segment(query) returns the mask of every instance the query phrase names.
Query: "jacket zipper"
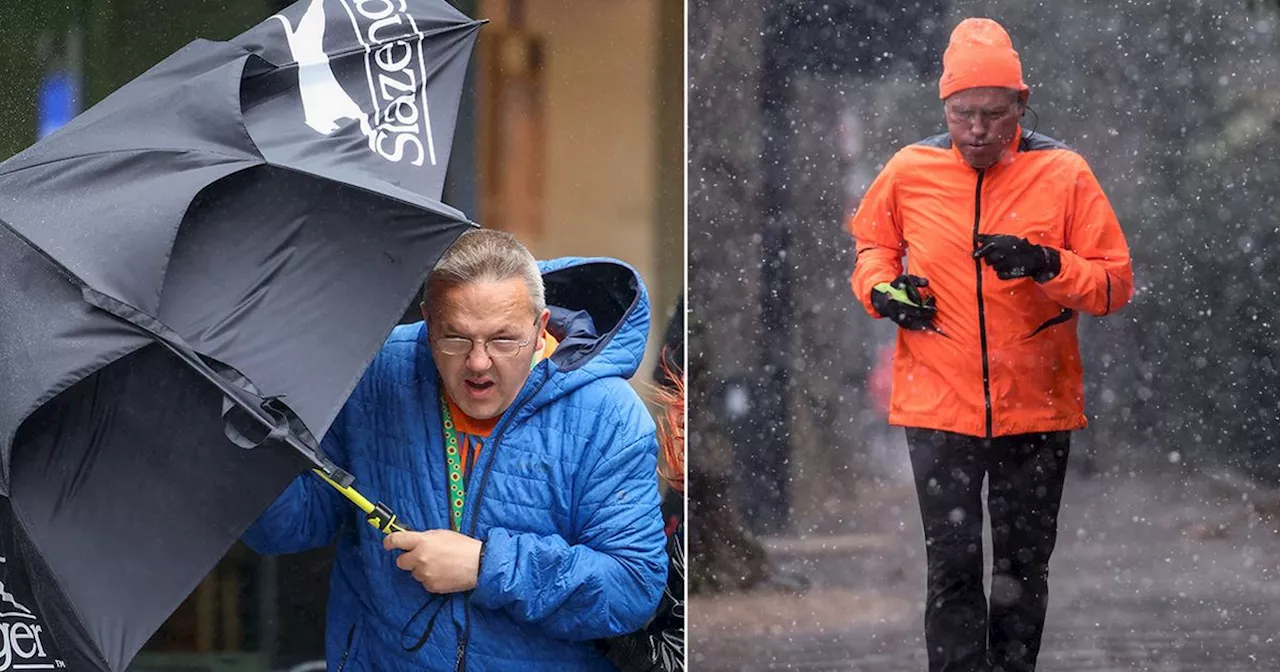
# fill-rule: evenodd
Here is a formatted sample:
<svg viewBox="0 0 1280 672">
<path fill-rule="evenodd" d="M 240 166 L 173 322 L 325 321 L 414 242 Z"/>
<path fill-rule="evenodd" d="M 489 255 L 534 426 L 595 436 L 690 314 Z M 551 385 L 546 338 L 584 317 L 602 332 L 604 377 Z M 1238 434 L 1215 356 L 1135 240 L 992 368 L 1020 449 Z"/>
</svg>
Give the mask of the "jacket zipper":
<svg viewBox="0 0 1280 672">
<path fill-rule="evenodd" d="M 467 535 L 474 538 L 484 493 L 492 467 L 496 460 L 496 452 L 503 436 L 520 409 L 538 395 L 549 379 L 550 373 L 546 372 L 531 393 L 512 406 L 505 415 L 485 449 L 491 456 L 487 467 L 482 474 L 476 493 L 476 499 L 472 500 L 468 494 L 468 501 L 475 501 L 473 507 L 474 512 Z M 463 634 L 458 643 L 455 655 L 455 672 L 465 670 L 470 633 L 469 616 L 470 603 L 469 594 L 463 597 L 464 620 L 466 624 Z M 464 507 L 463 523 L 467 512 Z M 448 492 L 446 483 L 446 498 Z"/>
<path fill-rule="evenodd" d="M 1104 271 L 1107 283 L 1106 286 L 1106 309 L 1103 315 L 1109 315 L 1111 312 L 1111 304 L 1112 300 L 1111 290 L 1112 292 L 1110 273 Z"/>
<path fill-rule="evenodd" d="M 1063 308 L 1058 315 L 1048 320 L 1041 324 L 1025 338 L 1033 338 L 1045 330 L 1057 325 L 1062 324 L 1068 321 L 1075 315 L 1071 309 Z"/>
<path fill-rule="evenodd" d="M 455 661 L 455 672 L 465 672 L 467 665 L 467 648 L 469 644 L 470 630 L 470 593 L 463 595 L 464 625 L 463 631 L 458 643 Z"/>
<path fill-rule="evenodd" d="M 992 403 L 990 385 L 990 374 L 983 288 L 982 259 L 974 258 L 977 285 L 977 301 L 984 390 L 986 438 L 991 439 L 993 431 Z M 980 232 L 981 208 L 981 196 L 985 173 L 985 169 L 979 169 L 975 192 L 974 227 L 973 243 L 976 251 Z"/>
<path fill-rule="evenodd" d="M 356 622 L 354 620 L 349 629 L 346 646 L 337 668 L 337 672 L 341 672 L 344 668 L 352 648 L 356 626 Z"/>
<path fill-rule="evenodd" d="M 490 452 L 495 451 L 507 428 L 511 423 L 510 418 L 513 418 L 520 409 L 537 395 L 546 383 L 549 377 L 547 372 L 528 396 L 517 399 L 504 415 L 484 449 Z M 478 499 L 482 499 L 484 491 L 493 462 L 491 459 L 488 468 L 483 472 L 476 494 Z M 477 512 L 472 521 L 469 532 L 457 531 L 473 537 L 477 526 L 479 500 L 473 507 Z M 473 501 L 471 497 L 471 468 L 464 479 L 467 485 L 467 502 Z M 446 473 L 445 490 L 446 506 L 451 506 L 448 495 L 448 477 Z M 465 523 L 466 515 L 469 511 L 464 504 L 464 510 L 461 524 Z M 471 464 L 472 469 L 478 465 L 478 453 Z"/>
</svg>

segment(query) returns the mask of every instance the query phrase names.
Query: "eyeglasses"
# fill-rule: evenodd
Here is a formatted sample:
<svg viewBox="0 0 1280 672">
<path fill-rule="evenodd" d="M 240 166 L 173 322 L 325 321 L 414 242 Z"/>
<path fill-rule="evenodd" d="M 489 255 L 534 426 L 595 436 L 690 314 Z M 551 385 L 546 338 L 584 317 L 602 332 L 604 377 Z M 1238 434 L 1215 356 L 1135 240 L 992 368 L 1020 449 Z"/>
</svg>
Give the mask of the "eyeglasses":
<svg viewBox="0 0 1280 672">
<path fill-rule="evenodd" d="M 944 106 L 947 116 L 954 121 L 964 123 L 971 123 L 977 117 L 984 123 L 991 123 L 1003 119 L 1014 112 L 1014 108 L 1010 107 L 999 109 L 991 109 L 977 110 L 966 108 L 957 109 L 950 106 Z"/>
<path fill-rule="evenodd" d="M 433 339 L 440 353 L 449 356 L 461 356 L 470 354 L 477 342 L 482 344 L 487 356 L 494 359 L 502 359 L 514 357 L 520 353 L 533 340 L 532 336 L 522 341 L 504 338 L 484 340 L 461 337 L 445 337 Z"/>
</svg>

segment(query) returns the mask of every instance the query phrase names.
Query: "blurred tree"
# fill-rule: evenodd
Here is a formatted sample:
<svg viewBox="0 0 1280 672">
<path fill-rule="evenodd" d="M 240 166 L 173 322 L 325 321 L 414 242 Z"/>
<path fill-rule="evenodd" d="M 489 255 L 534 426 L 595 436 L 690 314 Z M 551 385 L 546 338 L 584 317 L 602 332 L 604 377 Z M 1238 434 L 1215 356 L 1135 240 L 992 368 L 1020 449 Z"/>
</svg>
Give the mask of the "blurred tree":
<svg viewBox="0 0 1280 672">
<path fill-rule="evenodd" d="M 695 497 L 691 506 L 716 507 L 715 514 L 691 513 L 693 565 L 716 577 L 705 582 L 720 587 L 745 587 L 774 575 L 747 530 L 737 529 L 739 512 L 752 534 L 796 531 L 791 512 L 824 498 L 849 496 L 849 455 L 858 442 L 855 419 L 861 414 L 861 400 L 847 393 L 864 378 L 871 355 L 864 356 L 846 288 L 852 259 L 843 229 L 845 169 L 838 148 L 841 97 L 819 94 L 825 87 L 846 88 L 876 64 L 898 63 L 917 74 L 930 72 L 927 44 L 935 38 L 943 3 L 808 3 L 791 1 L 750 9 L 722 1 L 690 6 L 690 284 L 694 321 L 690 328 L 691 404 L 690 477 Z"/>
</svg>

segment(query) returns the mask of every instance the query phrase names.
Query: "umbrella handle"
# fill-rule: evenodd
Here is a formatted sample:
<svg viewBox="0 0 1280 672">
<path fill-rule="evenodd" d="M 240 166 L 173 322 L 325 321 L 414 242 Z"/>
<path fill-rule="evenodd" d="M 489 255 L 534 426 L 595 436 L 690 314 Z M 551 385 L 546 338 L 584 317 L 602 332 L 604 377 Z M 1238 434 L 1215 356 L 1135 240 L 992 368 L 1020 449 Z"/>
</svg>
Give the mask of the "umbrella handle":
<svg viewBox="0 0 1280 672">
<path fill-rule="evenodd" d="M 388 535 L 394 532 L 408 531 L 405 527 L 397 523 L 397 515 L 381 502 L 374 504 L 352 487 L 342 485 L 334 481 L 319 468 L 312 471 L 352 502 L 366 514 L 366 522 L 381 532 Z"/>
</svg>

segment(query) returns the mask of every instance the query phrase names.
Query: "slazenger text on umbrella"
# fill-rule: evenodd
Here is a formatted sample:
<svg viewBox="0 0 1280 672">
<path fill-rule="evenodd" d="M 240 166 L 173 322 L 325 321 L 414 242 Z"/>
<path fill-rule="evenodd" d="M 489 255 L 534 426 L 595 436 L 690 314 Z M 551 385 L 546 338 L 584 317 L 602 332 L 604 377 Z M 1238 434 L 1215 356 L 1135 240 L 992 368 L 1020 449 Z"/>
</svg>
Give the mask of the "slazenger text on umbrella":
<svg viewBox="0 0 1280 672">
<path fill-rule="evenodd" d="M 36 617 L 29 608 L 18 602 L 15 596 L 5 590 L 4 582 L 0 582 L 0 672 L 6 672 L 11 669 L 65 669 L 65 663 L 60 660 L 52 660 L 48 657 L 42 637 L 44 627 L 36 621 Z M 6 559 L 0 555 L 0 564 L 5 563 Z"/>
<path fill-rule="evenodd" d="M 431 165 L 438 165 L 426 96 L 426 71 L 422 45 L 424 37 L 415 20 L 407 11 L 405 0 L 338 0 L 349 18 L 355 36 L 365 51 L 365 75 L 371 103 L 367 106 L 358 105 L 338 82 L 324 48 L 326 20 L 324 0 L 313 0 L 295 27 L 282 15 L 275 16 L 285 27 L 290 50 L 299 67 L 305 117 L 312 128 L 327 135 L 337 129 L 335 122 L 340 119 L 357 119 L 371 149 L 382 158 L 398 163 L 408 160 L 411 165 L 421 166 L 429 159 Z"/>
<path fill-rule="evenodd" d="M 43 629 L 41 625 L 22 621 L 10 622 L 6 620 L 0 620 L 0 672 L 5 672 L 11 669 L 33 670 L 46 669 L 65 669 L 65 662 L 58 660 L 52 660 L 48 658 L 42 639 Z"/>
<path fill-rule="evenodd" d="M 378 154 L 389 160 L 399 162 L 404 158 L 406 145 L 412 146 L 417 152 L 411 163 L 420 167 L 428 153 L 432 166 L 436 164 L 434 145 L 431 135 L 426 96 L 426 75 L 422 49 L 422 36 L 412 16 L 408 14 L 403 0 L 393 5 L 389 0 L 354 0 L 356 11 L 371 23 L 361 41 L 367 40 L 366 49 L 372 49 L 374 45 L 383 45 L 365 59 L 371 91 L 375 88 L 370 62 L 374 60 L 378 69 L 375 101 L 387 104 L 387 121 L 394 119 L 397 123 L 379 124 L 379 107 L 374 108 L 374 121 L 378 129 L 371 140 Z M 403 37 L 387 43 L 379 41 L 378 31 L 391 25 L 402 26 L 407 22 L 413 32 L 413 45 Z M 390 137 L 393 141 L 392 150 L 387 150 L 384 141 Z M 402 57 L 397 58 L 394 54 L 397 48 L 403 49 Z M 422 108 L 418 109 L 417 100 L 420 92 Z M 420 134 L 426 138 L 426 152 Z M 417 63 L 415 78 L 414 59 Z"/>
</svg>

